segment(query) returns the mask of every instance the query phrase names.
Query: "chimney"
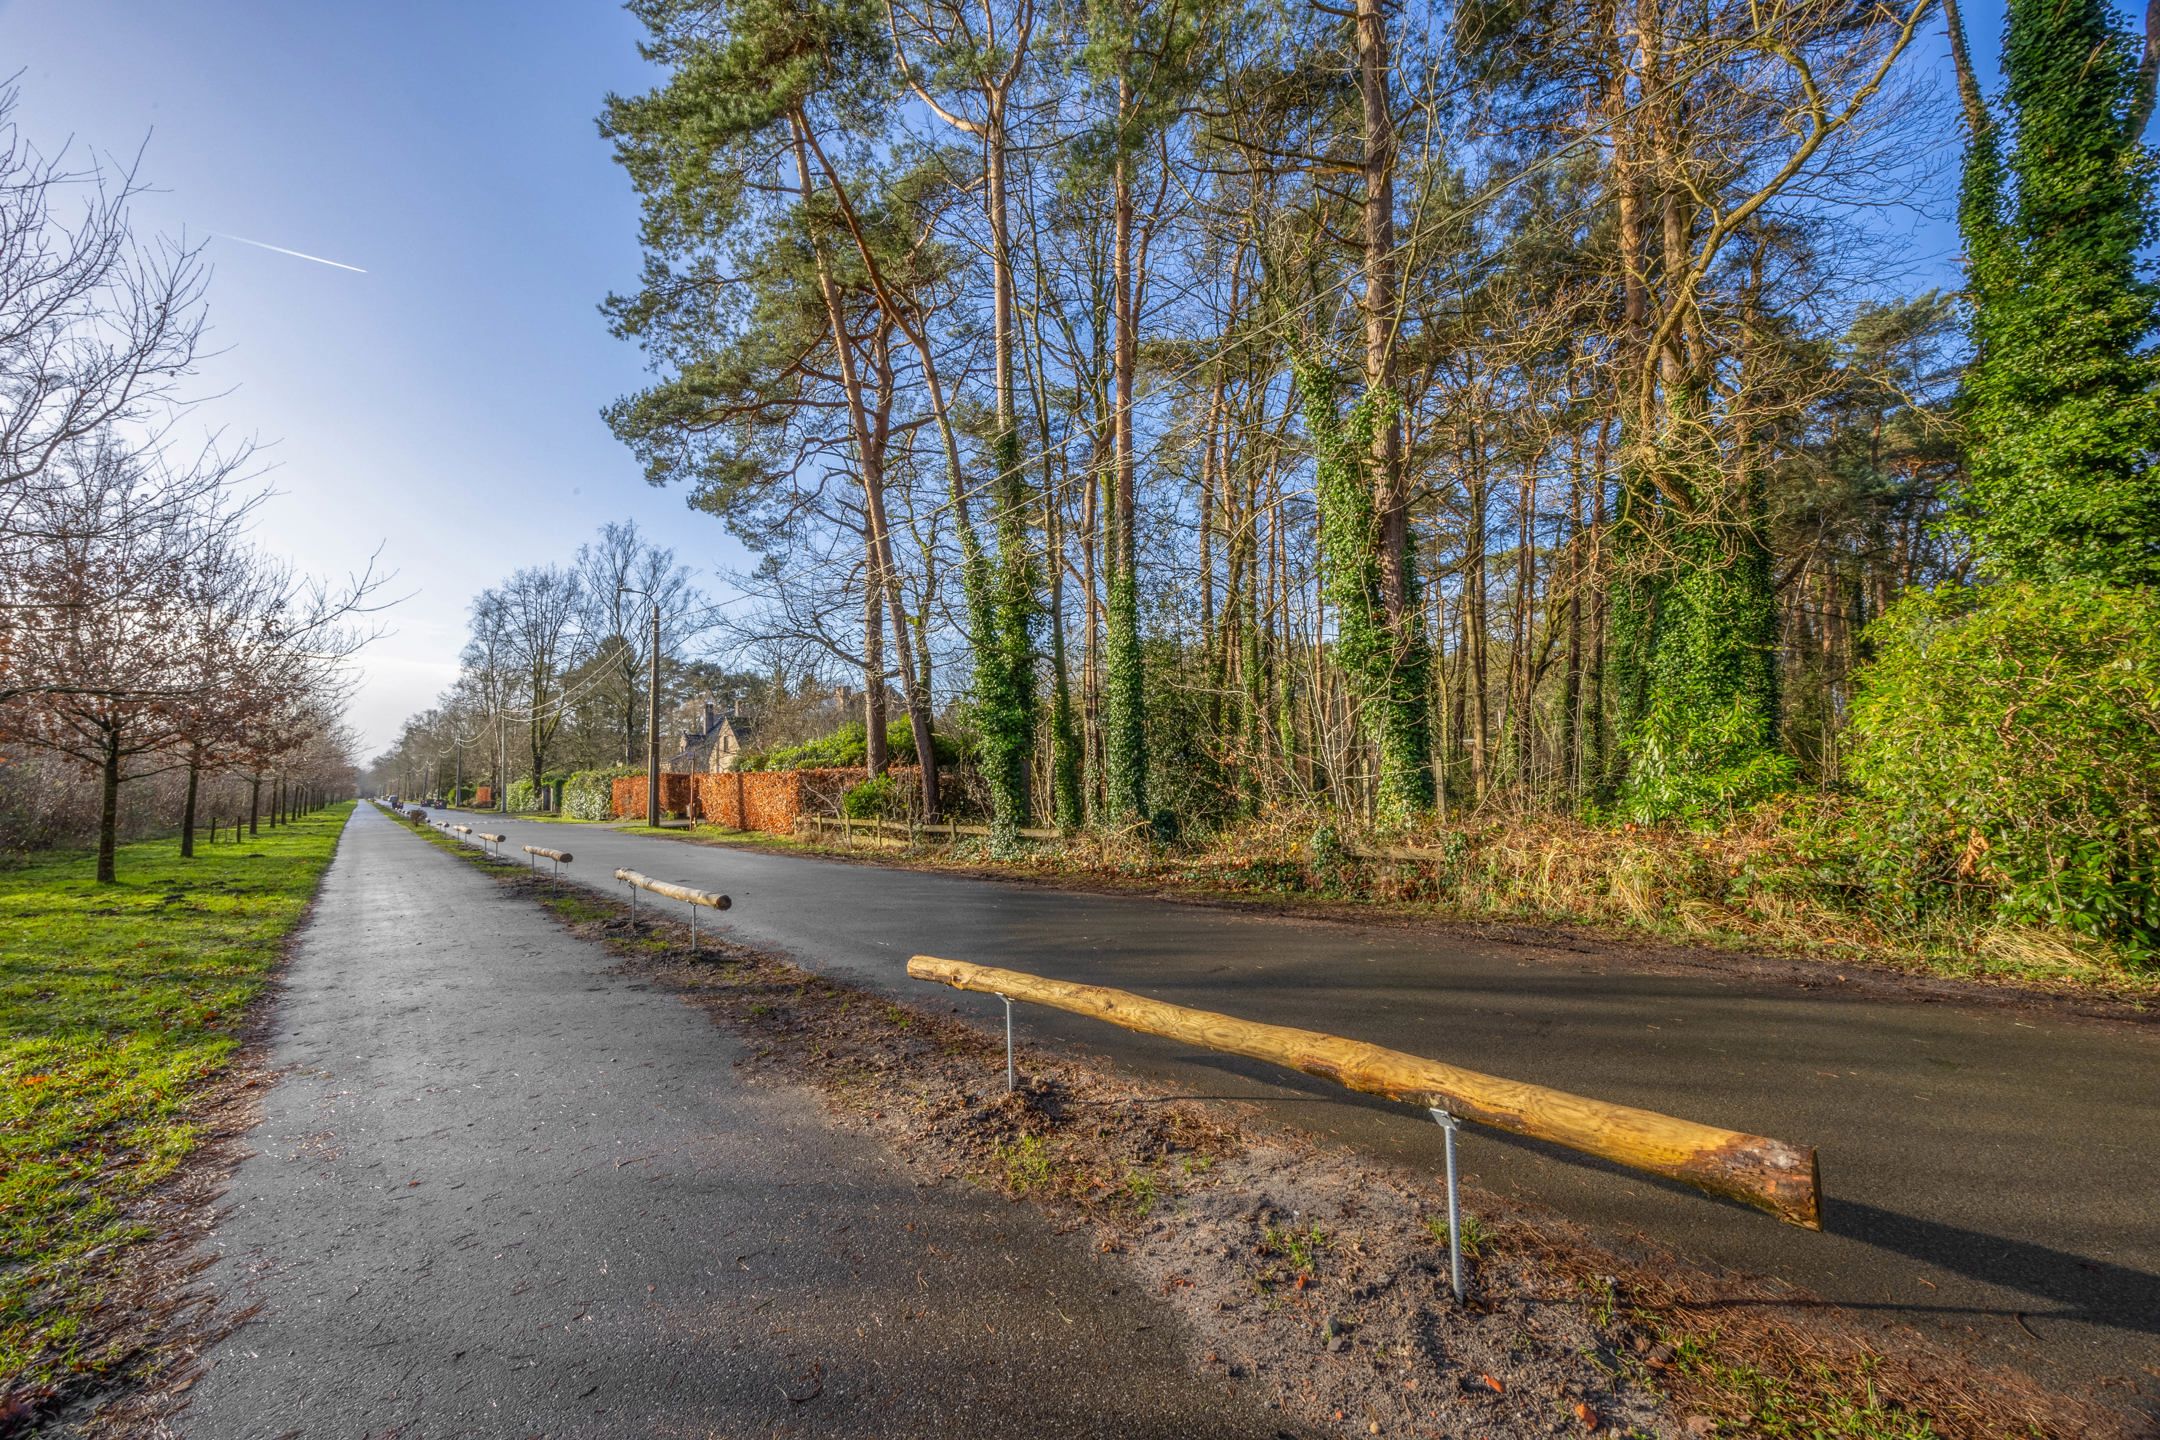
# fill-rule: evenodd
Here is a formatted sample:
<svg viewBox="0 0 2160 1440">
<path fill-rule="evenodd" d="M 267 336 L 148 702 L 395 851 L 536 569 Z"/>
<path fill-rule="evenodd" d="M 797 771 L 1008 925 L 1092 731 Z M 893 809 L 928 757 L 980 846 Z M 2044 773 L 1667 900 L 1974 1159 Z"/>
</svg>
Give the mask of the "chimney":
<svg viewBox="0 0 2160 1440">
<path fill-rule="evenodd" d="M 709 733 L 715 728 L 716 718 L 716 708 L 714 702 L 709 698 L 703 702 L 704 732 Z"/>
</svg>

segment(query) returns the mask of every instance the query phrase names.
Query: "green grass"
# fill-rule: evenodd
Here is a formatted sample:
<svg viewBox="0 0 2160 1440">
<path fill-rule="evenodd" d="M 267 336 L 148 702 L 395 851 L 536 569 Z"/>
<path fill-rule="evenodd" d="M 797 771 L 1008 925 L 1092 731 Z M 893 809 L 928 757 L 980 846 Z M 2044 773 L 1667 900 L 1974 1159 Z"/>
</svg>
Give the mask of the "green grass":
<svg viewBox="0 0 2160 1440">
<path fill-rule="evenodd" d="M 997 1157 L 1004 1165 L 1007 1184 L 1012 1191 L 1023 1194 L 1049 1187 L 1053 1178 L 1053 1160 L 1045 1140 L 1041 1136 L 1022 1134 L 1011 1143 L 999 1142 L 994 1149 Z"/>
<path fill-rule="evenodd" d="M 1716 1359 L 1703 1337 L 1687 1337 L 1677 1348 L 1677 1361 L 1738 1403 L 1745 1417 L 1718 1433 L 1762 1437 L 1766 1440 L 1940 1440 L 1940 1433 L 1927 1418 L 1883 1398 L 1877 1391 L 1872 1363 L 1863 1359 L 1851 1372 L 1838 1373 L 1819 1361 L 1804 1365 L 1799 1383 L 1750 1366 Z"/>
<path fill-rule="evenodd" d="M 1332 1238 L 1316 1223 L 1304 1230 L 1269 1225 L 1264 1229 L 1263 1244 L 1266 1249 L 1288 1260 L 1294 1272 L 1310 1276 L 1316 1274 L 1321 1255 L 1332 1246 Z"/>
<path fill-rule="evenodd" d="M 229 1064 L 247 1024 L 246 1016 L 329 863 L 350 801 L 238 844 L 199 845 L 197 858 L 184 862 L 171 839 L 122 846 L 118 854 L 119 884 L 98 886 L 90 852 L 45 852 L 0 864 L 0 1411 L 7 1397 L 65 1391 L 97 1380 L 126 1359 L 125 1346 L 97 1322 L 102 1296 L 121 1272 L 126 1246 L 147 1233 L 130 1215 L 132 1204 L 177 1168 L 199 1141 L 196 1111 L 208 1085 Z"/>
<path fill-rule="evenodd" d="M 1463 1254 L 1470 1259 L 1478 1258 L 1481 1251 L 1490 1238 L 1490 1233 L 1477 1215 L 1465 1212 L 1460 1214 L 1459 1222 L 1460 1242 Z M 1426 1217 L 1424 1227 L 1434 1242 L 1446 1247 L 1449 1237 L 1447 1222 L 1444 1214 Z"/>
</svg>

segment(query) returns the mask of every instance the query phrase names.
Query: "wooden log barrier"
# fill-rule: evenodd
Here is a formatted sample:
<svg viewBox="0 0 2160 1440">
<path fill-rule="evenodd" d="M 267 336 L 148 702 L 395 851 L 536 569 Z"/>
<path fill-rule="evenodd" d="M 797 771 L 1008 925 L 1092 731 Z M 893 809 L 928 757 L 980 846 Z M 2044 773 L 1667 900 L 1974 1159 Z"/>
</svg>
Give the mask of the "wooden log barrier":
<svg viewBox="0 0 2160 1440">
<path fill-rule="evenodd" d="M 640 889 L 685 903 L 721 911 L 731 908 L 732 902 L 729 896 L 651 879 L 639 873 L 625 869 L 614 871 L 615 878 Z"/>
<path fill-rule="evenodd" d="M 1814 1149 L 1485 1074 L 1383 1047 L 1297 1028 L 1266 1024 L 1149 999 L 1129 992 L 918 954 L 907 962 L 910 977 L 1067 1010 L 1133 1030 L 1265 1061 L 1334 1081 L 1349 1089 L 1446 1111 L 1461 1119 L 1563 1146 L 1749 1204 L 1801 1228 L 1821 1230 L 1819 1173 Z"/>
<path fill-rule="evenodd" d="M 463 824 L 454 824 L 448 827 L 456 833 L 471 835 L 471 827 Z"/>
<path fill-rule="evenodd" d="M 573 859 L 571 853 L 527 844 L 521 847 L 524 853 L 542 858 L 547 858 L 559 863 L 571 863 Z"/>
</svg>

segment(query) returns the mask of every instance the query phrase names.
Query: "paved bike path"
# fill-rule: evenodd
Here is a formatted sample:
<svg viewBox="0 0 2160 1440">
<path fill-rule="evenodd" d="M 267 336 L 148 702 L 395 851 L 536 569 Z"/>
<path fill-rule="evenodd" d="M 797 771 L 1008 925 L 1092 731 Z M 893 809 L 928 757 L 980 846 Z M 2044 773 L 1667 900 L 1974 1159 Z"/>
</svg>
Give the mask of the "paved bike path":
<svg viewBox="0 0 2160 1440">
<path fill-rule="evenodd" d="M 572 850 L 576 882 L 621 893 L 608 877 L 617 866 L 734 895 L 737 906 L 718 922 L 741 939 L 895 996 L 953 1004 L 989 1019 L 997 1002 L 936 990 L 904 976 L 905 958 L 918 951 L 1136 990 L 1166 1000 L 1342 1034 L 1504 1075 L 1820 1147 L 1828 1233 L 1794 1231 L 1755 1213 L 1486 1130 L 1467 1133 L 1464 1160 L 1482 1184 L 1539 1199 L 1612 1235 L 1645 1233 L 1700 1258 L 1782 1278 L 1852 1308 L 1919 1325 L 2062 1382 L 2121 1377 L 2160 1397 L 2160 1025 L 2087 1021 L 2030 1007 L 1897 999 L 1824 980 L 1819 986 L 1644 963 L 1621 947 L 1533 946 L 1448 930 L 1299 920 L 1135 896 L 1109 895 L 720 846 L 603 827 L 529 822 L 458 817 L 523 842 Z M 1294 1124 L 1436 1170 L 1440 1138 L 1408 1108 L 1363 1101 L 1324 1083 L 1032 1007 L 1019 1007 L 1023 1035 L 1091 1048 L 1199 1093 L 1263 1098 Z"/>
<path fill-rule="evenodd" d="M 1028 1212 L 962 1186 L 918 1190 L 872 1140 L 836 1130 L 807 1091 L 745 1080 L 736 1041 L 672 995 L 608 973 L 604 952 L 569 937 L 542 912 L 362 806 L 349 826 L 288 971 L 278 1013 L 274 1059 L 291 1070 L 274 1089 L 213 1241 L 223 1260 L 208 1272 L 235 1306 L 259 1301 L 262 1311 L 215 1349 L 174 1428 L 185 1437 L 544 1435 L 1093 1436 L 1276 1435 L 1278 1424 L 1229 1388 L 1186 1371 L 1169 1317 Z"/>
</svg>

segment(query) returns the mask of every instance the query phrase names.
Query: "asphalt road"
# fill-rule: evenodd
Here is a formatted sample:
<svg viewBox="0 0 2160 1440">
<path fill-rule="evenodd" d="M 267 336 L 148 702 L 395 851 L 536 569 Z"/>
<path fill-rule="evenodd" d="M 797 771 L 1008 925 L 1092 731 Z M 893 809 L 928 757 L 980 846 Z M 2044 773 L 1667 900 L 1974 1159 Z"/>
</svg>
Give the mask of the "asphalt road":
<svg viewBox="0 0 2160 1440">
<path fill-rule="evenodd" d="M 263 1308 L 216 1348 L 173 1428 L 188 1437 L 383 1436 L 1275 1436 L 1278 1425 L 1226 1386 L 1187 1372 L 1168 1316 L 1032 1214 L 964 1186 L 917 1190 L 873 1140 L 836 1130 L 806 1090 L 745 1082 L 733 1039 L 673 996 L 608 973 L 604 952 L 567 936 L 546 914 L 362 807 L 349 826 L 285 981 L 274 1051 L 290 1072 L 273 1091 L 214 1240 L 224 1259 L 208 1272 L 234 1303 Z"/>
<path fill-rule="evenodd" d="M 736 906 L 719 921 L 733 936 L 875 989 L 991 1017 L 996 1000 L 935 990 L 904 975 L 906 957 L 922 952 L 1135 990 L 1161 999 L 1350 1036 L 1491 1072 L 1820 1147 L 1827 1230 L 1804 1233 L 1745 1209 L 1490 1131 L 1467 1132 L 1463 1158 L 1475 1182 L 1542 1201 L 1615 1240 L 1643 1233 L 1702 1260 L 1778 1277 L 1853 1310 L 1939 1332 L 1987 1360 L 2016 1364 L 2056 1383 L 2126 1382 L 2160 1398 L 2160 1026 L 2093 1020 L 2035 1007 L 1883 998 L 1881 993 L 1649 962 L 1639 951 L 1512 943 L 1449 930 L 1292 919 L 1149 898 L 1093 894 L 683 841 L 603 828 L 486 819 L 511 840 L 573 850 L 577 883 L 615 891 L 615 867 L 732 894 Z M 1318 1081 L 1128 1033 L 1077 1017 L 1021 1006 L 1022 1037 L 1086 1047 L 1202 1094 L 1261 1099 L 1298 1127 L 1438 1170 L 1438 1129 L 1407 1108 L 1365 1101 Z"/>
</svg>

